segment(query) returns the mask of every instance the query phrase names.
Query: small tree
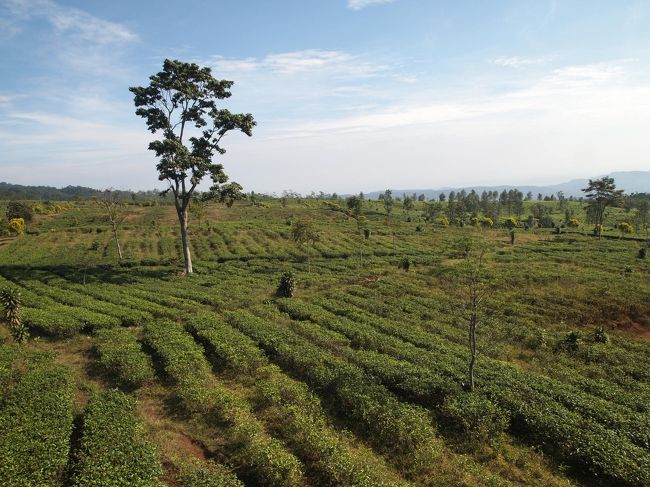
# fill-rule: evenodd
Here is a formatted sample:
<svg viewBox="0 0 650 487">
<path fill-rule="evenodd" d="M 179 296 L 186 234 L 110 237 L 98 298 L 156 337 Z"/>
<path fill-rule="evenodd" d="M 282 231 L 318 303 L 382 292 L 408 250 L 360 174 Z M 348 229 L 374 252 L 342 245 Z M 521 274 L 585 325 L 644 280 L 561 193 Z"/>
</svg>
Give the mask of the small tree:
<svg viewBox="0 0 650 487">
<path fill-rule="evenodd" d="M 392 212 L 394 204 L 394 200 L 392 196 L 392 191 L 388 188 L 380 197 L 383 203 L 384 208 L 386 212 L 387 219 L 390 219 Z"/>
<path fill-rule="evenodd" d="M 495 287 L 493 281 L 485 272 L 484 260 L 485 251 L 481 250 L 477 256 L 469 254 L 462 266 L 463 294 L 464 302 L 462 308 L 468 323 L 468 340 L 470 352 L 470 358 L 468 368 L 469 390 L 474 392 L 475 386 L 475 367 L 478 355 L 477 342 L 477 330 L 479 325 L 485 320 L 486 312 L 486 303 L 495 291 Z"/>
<path fill-rule="evenodd" d="M 205 176 L 209 175 L 213 183 L 209 193 L 219 199 L 224 191 L 230 191 L 233 187 L 224 186 L 228 179 L 221 164 L 212 163 L 216 154 L 224 154 L 226 150 L 219 145 L 226 133 L 237 130 L 251 137 L 255 122 L 251 114 L 234 114 L 227 110 L 217 108 L 217 101 L 230 97 L 233 81 L 215 79 L 212 75 L 210 68 L 202 68 L 195 64 L 166 59 L 162 71 L 150 77 L 150 84 L 145 87 L 132 87 L 128 89 L 134 94 L 136 114 L 146 119 L 148 129 L 153 133 L 161 131 L 163 137 L 150 143 L 148 148 L 154 152 L 160 161 L 157 165 L 159 180 L 167 182 L 169 186 L 166 192 L 172 191 L 180 227 L 186 275 L 193 272 L 187 231 L 189 206 L 197 186 Z"/>
<path fill-rule="evenodd" d="M 188 208 L 188 213 L 191 218 L 196 220 L 199 228 L 202 226 L 202 222 L 205 217 L 208 201 L 198 198 L 193 198 Z"/>
<path fill-rule="evenodd" d="M 610 177 L 602 177 L 604 178 L 593 180 L 590 179 L 587 187 L 581 190 L 584 192 L 588 202 L 586 209 L 595 224 L 596 233 L 599 239 L 601 238 L 604 221 L 605 211 L 607 207 L 616 206 L 620 206 L 622 203 L 623 190 L 616 189 L 615 180 Z"/>
<path fill-rule="evenodd" d="M 8 325 L 13 338 L 19 343 L 23 343 L 29 338 L 29 333 L 26 325 L 22 322 L 21 315 L 22 302 L 20 292 L 14 288 L 8 287 L 0 290 L 0 304 L 2 307 L 2 318 Z"/>
<path fill-rule="evenodd" d="M 407 214 L 408 216 L 410 211 L 414 208 L 414 202 L 412 198 L 407 196 L 406 196 L 403 201 L 403 207 Z"/>
<path fill-rule="evenodd" d="M 319 233 L 311 221 L 303 220 L 297 220 L 292 225 L 292 229 L 291 234 L 294 241 L 301 247 L 306 245 L 313 246 L 320 240 L 320 235 Z M 310 251 L 308 246 L 307 250 L 308 266 L 308 272 L 310 272 Z"/>
<path fill-rule="evenodd" d="M 121 247 L 118 235 L 119 228 L 128 215 L 127 212 L 127 206 L 117 198 L 116 193 L 111 189 L 107 189 L 97 203 L 102 207 L 111 226 L 111 229 L 116 246 L 120 262 L 123 258 Z"/>
</svg>

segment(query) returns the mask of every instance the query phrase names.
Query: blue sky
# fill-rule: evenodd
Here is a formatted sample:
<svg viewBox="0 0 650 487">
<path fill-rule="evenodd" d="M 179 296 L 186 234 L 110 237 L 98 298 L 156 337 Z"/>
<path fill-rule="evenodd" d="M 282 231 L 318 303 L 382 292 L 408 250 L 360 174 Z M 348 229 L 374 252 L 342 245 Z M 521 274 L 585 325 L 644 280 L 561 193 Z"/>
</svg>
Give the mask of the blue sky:
<svg viewBox="0 0 650 487">
<path fill-rule="evenodd" d="M 452 185 L 549 183 L 621 170 L 650 170 L 650 1 L 513 0 L 509 1 L 346 0 L 170 2 L 0 0 L 0 180 L 25 184 L 80 185 L 140 189 L 158 187 L 154 156 L 145 150 L 151 137 L 134 111 L 129 86 L 145 84 L 168 57 L 212 66 L 215 76 L 236 81 L 227 108 L 253 114 L 259 124 L 252 138 L 234 134 L 223 140 L 228 151 L 222 159 L 228 173 L 248 190 L 278 192 L 284 189 L 348 192 L 386 188 L 432 188 Z"/>
</svg>

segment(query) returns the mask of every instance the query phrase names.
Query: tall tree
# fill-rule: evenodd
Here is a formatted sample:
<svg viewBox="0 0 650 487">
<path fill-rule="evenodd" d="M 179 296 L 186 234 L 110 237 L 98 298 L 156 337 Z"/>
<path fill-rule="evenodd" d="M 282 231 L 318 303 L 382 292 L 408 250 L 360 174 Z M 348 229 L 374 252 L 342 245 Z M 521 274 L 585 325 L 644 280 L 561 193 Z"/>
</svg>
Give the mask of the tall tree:
<svg viewBox="0 0 650 487">
<path fill-rule="evenodd" d="M 602 226 L 604 221 L 605 211 L 608 206 L 621 206 L 623 199 L 623 190 L 617 189 L 613 178 L 609 177 L 602 178 L 593 180 L 590 179 L 587 187 L 581 190 L 584 192 L 588 202 L 587 209 L 588 214 L 593 218 L 597 231 L 598 238 L 600 239 L 602 234 Z"/>
<path fill-rule="evenodd" d="M 234 114 L 227 110 L 218 108 L 217 101 L 231 96 L 232 81 L 214 79 L 209 68 L 202 68 L 196 64 L 166 59 L 162 71 L 150 77 L 150 84 L 145 87 L 131 87 L 137 114 L 145 119 L 149 130 L 153 133 L 162 132 L 162 138 L 149 143 L 149 147 L 159 159 L 157 166 L 160 181 L 167 181 L 169 186 L 166 192 L 172 191 L 180 226 L 186 274 L 193 273 L 187 230 L 189 206 L 195 189 L 205 176 L 209 175 L 213 183 L 209 193 L 220 199 L 224 191 L 232 191 L 234 183 L 226 184 L 228 180 L 222 165 L 213 162 L 215 154 L 225 154 L 225 149 L 219 145 L 224 135 L 236 129 L 251 137 L 255 124 L 252 114 Z"/>
</svg>

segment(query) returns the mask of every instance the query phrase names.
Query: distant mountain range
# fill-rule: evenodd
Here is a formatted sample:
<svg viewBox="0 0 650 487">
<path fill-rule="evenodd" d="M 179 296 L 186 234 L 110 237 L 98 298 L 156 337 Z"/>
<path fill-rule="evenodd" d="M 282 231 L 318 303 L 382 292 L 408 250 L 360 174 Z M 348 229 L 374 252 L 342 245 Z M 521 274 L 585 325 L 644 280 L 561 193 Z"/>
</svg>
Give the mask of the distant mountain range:
<svg viewBox="0 0 650 487">
<path fill-rule="evenodd" d="M 517 189 L 525 194 L 532 191 L 535 199 L 540 192 L 544 196 L 556 194 L 561 190 L 567 198 L 571 196 L 577 197 L 584 196 L 582 190 L 588 183 L 588 179 L 575 179 L 560 184 L 540 186 L 524 185 L 473 186 L 433 189 L 391 189 L 394 197 L 400 197 L 404 194 L 408 195 L 417 194 L 424 194 L 427 200 L 438 197 L 441 193 L 449 194 L 451 190 L 457 192 L 463 190 L 469 192 L 473 189 L 479 194 L 485 191 L 496 191 L 500 192 L 504 190 Z M 622 171 L 608 174 L 607 176 L 614 178 L 617 188 L 624 189 L 626 194 L 637 193 L 650 193 L 650 171 Z M 385 190 L 363 193 L 367 199 L 376 199 Z"/>
<path fill-rule="evenodd" d="M 587 185 L 589 179 L 575 179 L 561 184 L 541 186 L 523 185 L 473 186 L 435 189 L 397 189 L 391 188 L 394 197 L 400 197 L 404 194 L 410 195 L 414 193 L 418 195 L 424 194 L 427 199 L 436 198 L 442 193 L 447 194 L 451 191 L 460 191 L 464 189 L 468 192 L 473 189 L 480 194 L 484 191 L 499 191 L 517 189 L 524 193 L 532 192 L 535 198 L 540 193 L 544 196 L 554 194 L 562 191 L 566 197 L 572 196 L 579 197 L 585 194 L 580 190 Z M 78 198 L 89 198 L 101 196 L 102 191 L 88 187 L 76 186 L 68 186 L 60 189 L 48 186 L 27 186 L 0 182 L 0 199 L 57 200 L 72 200 Z M 617 187 L 625 190 L 625 194 L 636 193 L 650 193 L 650 171 L 628 171 L 624 172 L 614 172 L 608 175 L 615 179 Z M 145 200 L 159 198 L 159 192 L 155 190 L 147 191 L 115 191 L 120 199 Z M 376 199 L 384 190 L 365 193 L 366 198 Z"/>
</svg>

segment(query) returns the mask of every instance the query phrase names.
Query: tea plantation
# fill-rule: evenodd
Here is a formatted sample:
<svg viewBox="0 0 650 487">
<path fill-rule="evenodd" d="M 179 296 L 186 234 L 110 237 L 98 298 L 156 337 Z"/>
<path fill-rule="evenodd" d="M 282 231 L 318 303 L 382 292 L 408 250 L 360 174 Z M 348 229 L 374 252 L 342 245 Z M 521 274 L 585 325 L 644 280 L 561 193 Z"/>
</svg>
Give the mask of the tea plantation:
<svg viewBox="0 0 650 487">
<path fill-rule="evenodd" d="M 595 237 L 590 226 L 576 224 L 557 229 L 525 228 L 519 222 L 512 235 L 507 223 L 451 225 L 441 219 L 427 219 L 420 201 L 407 211 L 398 204 L 389 220 L 379 202 L 366 202 L 364 226 L 332 200 L 295 199 L 242 202 L 228 208 L 212 204 L 189 226 L 194 275 L 182 275 L 182 252 L 175 210 L 169 205 L 130 205 L 119 235 L 125 260 L 119 261 L 108 221 L 92 202 L 67 203 L 54 212 L 37 214 L 24 235 L 0 239 L 0 288 L 19 291 L 30 338 L 22 345 L 13 340 L 8 326 L 0 326 L 0 485 L 12 486 L 464 486 L 650 486 L 650 259 L 641 258 L 640 249 L 647 246 L 645 233 L 617 231 L 625 210 L 611 209 L 602 239 Z M 469 355 L 465 265 L 480 249 L 489 286 L 477 331 L 476 389 L 467 390 Z M 308 222 L 319 238 L 299 245 L 291 232 L 297 222 Z M 577 220 L 585 221 L 581 203 L 570 202 Z"/>
</svg>

